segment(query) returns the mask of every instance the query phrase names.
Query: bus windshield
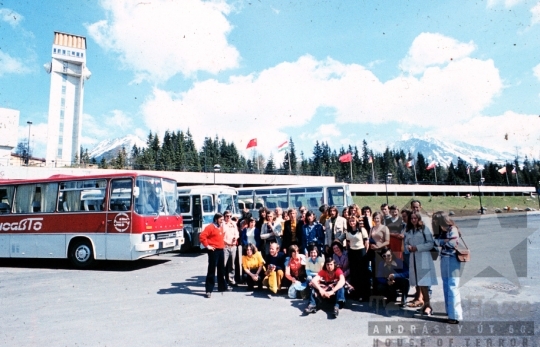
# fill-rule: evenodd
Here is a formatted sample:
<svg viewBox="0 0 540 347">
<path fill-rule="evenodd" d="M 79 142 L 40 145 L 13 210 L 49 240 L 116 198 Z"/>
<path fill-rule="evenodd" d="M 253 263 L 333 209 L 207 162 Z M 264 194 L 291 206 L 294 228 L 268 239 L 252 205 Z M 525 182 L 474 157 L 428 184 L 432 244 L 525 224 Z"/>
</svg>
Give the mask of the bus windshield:
<svg viewBox="0 0 540 347">
<path fill-rule="evenodd" d="M 237 213 L 235 201 L 234 196 L 230 194 L 220 194 L 218 195 L 217 206 L 217 212 L 223 214 L 226 210 L 231 211 L 231 213 L 235 214 Z"/>
<path fill-rule="evenodd" d="M 175 181 L 159 178 L 141 176 L 136 178 L 135 201 L 135 210 L 138 214 L 145 215 L 171 215 L 176 213 L 177 199 L 177 189 Z"/>
</svg>

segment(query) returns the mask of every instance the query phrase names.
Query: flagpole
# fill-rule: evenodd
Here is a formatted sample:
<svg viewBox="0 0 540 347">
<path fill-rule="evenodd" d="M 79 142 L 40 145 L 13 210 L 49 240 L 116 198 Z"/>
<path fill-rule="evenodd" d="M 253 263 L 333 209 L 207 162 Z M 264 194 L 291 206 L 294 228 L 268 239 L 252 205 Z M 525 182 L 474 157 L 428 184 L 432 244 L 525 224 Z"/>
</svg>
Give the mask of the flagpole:
<svg viewBox="0 0 540 347">
<path fill-rule="evenodd" d="M 292 163 L 291 162 L 290 154 L 291 153 L 287 152 L 286 153 L 288 160 L 289 172 L 289 176 L 290 175 L 292 171 L 291 170 Z"/>
<path fill-rule="evenodd" d="M 516 173 L 516 180 L 518 187 L 519 185 L 518 174 L 517 170 L 517 166 L 514 168 L 516 172 L 515 175 Z"/>
<path fill-rule="evenodd" d="M 352 169 L 352 159 L 351 157 L 350 166 L 350 171 L 351 183 L 353 182 Z"/>
<path fill-rule="evenodd" d="M 505 172 L 507 180 L 507 184 L 509 187 L 509 181 L 508 172 L 506 164 L 506 161 L 505 164 L 505 170 L 506 168 Z"/>
<path fill-rule="evenodd" d="M 436 185 L 437 184 L 437 180 L 436 169 L 436 164 L 435 164 L 434 168 L 435 180 Z"/>
<path fill-rule="evenodd" d="M 372 160 L 371 158 L 372 170 L 372 184 L 376 183 L 375 182 L 374 169 L 373 159 L 371 156 Z"/>
<path fill-rule="evenodd" d="M 415 183 L 418 184 L 417 180 L 416 167 L 415 160 L 413 160 L 413 167 L 415 178 Z"/>
<path fill-rule="evenodd" d="M 468 175 L 469 177 L 469 182 L 471 186 L 472 184 L 470 172 L 470 164 L 467 168 Z"/>
</svg>

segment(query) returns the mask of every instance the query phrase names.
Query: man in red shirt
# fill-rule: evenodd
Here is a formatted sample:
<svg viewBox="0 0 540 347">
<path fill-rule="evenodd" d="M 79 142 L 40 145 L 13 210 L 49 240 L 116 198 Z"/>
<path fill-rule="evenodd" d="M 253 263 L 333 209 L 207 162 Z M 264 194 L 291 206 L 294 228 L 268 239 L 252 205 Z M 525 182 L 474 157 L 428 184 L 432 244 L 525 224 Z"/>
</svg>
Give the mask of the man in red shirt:
<svg viewBox="0 0 540 347">
<path fill-rule="evenodd" d="M 326 257 L 324 268 L 313 278 L 310 284 L 312 288 L 310 302 L 305 311 L 306 314 L 312 313 L 316 313 L 317 309 L 317 300 L 328 299 L 334 304 L 334 316 L 338 318 L 340 306 L 344 305 L 345 299 L 344 292 L 345 278 L 341 269 L 336 267 L 334 260 L 330 257 Z"/>
<path fill-rule="evenodd" d="M 213 219 L 213 223 L 209 224 L 200 235 L 200 242 L 208 251 L 208 266 L 205 286 L 206 290 L 205 298 L 210 298 L 215 284 L 215 275 L 217 267 L 218 292 L 223 292 L 229 289 L 225 280 L 224 251 L 224 235 L 222 226 L 223 220 L 223 215 L 219 213 L 216 213 Z"/>
</svg>

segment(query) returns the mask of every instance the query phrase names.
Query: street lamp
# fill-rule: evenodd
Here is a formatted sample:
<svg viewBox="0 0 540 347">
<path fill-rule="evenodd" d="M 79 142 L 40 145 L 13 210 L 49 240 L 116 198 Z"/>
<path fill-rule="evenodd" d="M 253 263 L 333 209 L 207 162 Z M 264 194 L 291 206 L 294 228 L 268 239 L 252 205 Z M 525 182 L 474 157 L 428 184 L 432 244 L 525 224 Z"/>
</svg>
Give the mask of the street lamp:
<svg viewBox="0 0 540 347">
<path fill-rule="evenodd" d="M 480 180 L 481 181 L 478 181 L 479 200 L 480 202 L 480 213 L 483 214 L 484 214 L 484 209 L 482 205 L 482 201 L 481 196 L 480 186 L 484 183 L 485 179 L 486 178 L 481 177 Z"/>
<path fill-rule="evenodd" d="M 215 176 L 216 172 L 220 172 L 221 168 L 222 167 L 218 164 L 215 164 L 214 167 L 214 186 L 215 184 Z"/>
<path fill-rule="evenodd" d="M 386 197 L 386 201 L 387 205 L 389 203 L 388 200 L 388 188 L 387 190 L 388 181 L 391 181 L 392 177 L 392 173 L 387 173 L 387 175 L 385 181 Z"/>
<path fill-rule="evenodd" d="M 31 125 L 34 124 L 30 121 L 27 121 L 29 132 L 28 138 L 27 153 L 27 166 L 29 166 L 30 150 L 30 143 Z"/>
<path fill-rule="evenodd" d="M 539 205 L 539 210 L 540 208 L 540 181 L 538 181 L 537 196 L 538 201 Z"/>
</svg>

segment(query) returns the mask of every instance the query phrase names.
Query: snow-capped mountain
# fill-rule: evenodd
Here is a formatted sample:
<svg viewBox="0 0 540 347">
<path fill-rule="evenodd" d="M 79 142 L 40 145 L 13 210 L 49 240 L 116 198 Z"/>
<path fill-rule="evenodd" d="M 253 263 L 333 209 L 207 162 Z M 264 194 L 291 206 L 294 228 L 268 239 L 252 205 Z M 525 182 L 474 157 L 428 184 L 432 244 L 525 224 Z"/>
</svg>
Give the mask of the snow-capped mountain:
<svg viewBox="0 0 540 347">
<path fill-rule="evenodd" d="M 89 158 L 95 158 L 99 161 L 102 157 L 108 160 L 117 156 L 118 152 L 124 147 L 128 155 L 131 151 L 134 145 L 140 148 L 147 148 L 147 143 L 135 135 L 128 135 L 121 138 L 117 138 L 109 140 L 105 140 L 97 144 L 93 149 L 89 151 Z"/>
<path fill-rule="evenodd" d="M 483 164 L 488 161 L 498 163 L 502 163 L 514 160 L 515 155 L 508 152 L 501 152 L 494 150 L 457 141 L 451 143 L 439 140 L 431 137 L 423 136 L 413 136 L 407 139 L 399 141 L 393 144 L 393 149 L 401 149 L 414 155 L 419 152 L 429 161 L 434 160 L 444 166 L 448 166 L 452 162 L 457 163 L 457 158 L 459 157 L 466 162 L 472 164 Z"/>
</svg>

